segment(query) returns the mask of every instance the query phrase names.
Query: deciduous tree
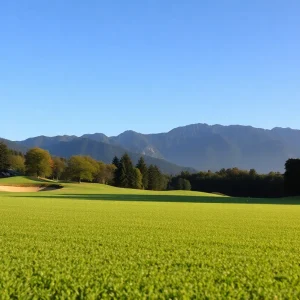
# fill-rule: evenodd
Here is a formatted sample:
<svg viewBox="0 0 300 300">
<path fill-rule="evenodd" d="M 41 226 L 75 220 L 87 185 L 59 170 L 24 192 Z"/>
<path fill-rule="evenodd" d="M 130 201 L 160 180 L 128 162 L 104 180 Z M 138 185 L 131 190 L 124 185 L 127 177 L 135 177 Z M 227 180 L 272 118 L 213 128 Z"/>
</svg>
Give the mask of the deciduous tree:
<svg viewBox="0 0 300 300">
<path fill-rule="evenodd" d="M 24 174 L 25 172 L 25 158 L 23 156 L 19 155 L 10 154 L 9 157 L 9 162 L 10 168 L 18 172 L 19 173 Z"/>
<path fill-rule="evenodd" d="M 134 178 L 133 186 L 132 187 L 136 189 L 142 189 L 143 187 L 143 177 L 139 169 L 138 168 L 134 168 L 133 170 Z"/>
<path fill-rule="evenodd" d="M 73 156 L 68 160 L 68 164 L 66 172 L 68 176 L 70 179 L 78 181 L 79 183 L 83 180 L 90 181 L 94 180 L 93 179 L 94 174 L 97 172 L 97 168 L 95 164 L 91 158 L 85 156 L 81 156 L 77 155 L 79 156 Z"/>
<path fill-rule="evenodd" d="M 46 177 L 51 175 L 52 171 L 51 165 L 52 163 L 51 157 L 48 151 L 45 150 L 40 148 L 32 148 L 26 153 L 25 158 L 26 173 L 29 175 Z"/>
<path fill-rule="evenodd" d="M 52 160 L 52 177 L 57 179 L 58 180 L 60 179 L 62 175 L 65 170 L 66 166 L 66 162 L 65 159 L 58 157 L 53 157 Z"/>
</svg>

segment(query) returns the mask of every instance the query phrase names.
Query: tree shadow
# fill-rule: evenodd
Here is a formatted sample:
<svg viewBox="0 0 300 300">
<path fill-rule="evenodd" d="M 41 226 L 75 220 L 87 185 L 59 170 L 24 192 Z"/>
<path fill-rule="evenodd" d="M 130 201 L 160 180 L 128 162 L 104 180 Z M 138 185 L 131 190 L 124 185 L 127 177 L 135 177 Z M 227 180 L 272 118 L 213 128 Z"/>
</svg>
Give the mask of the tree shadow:
<svg viewBox="0 0 300 300">
<path fill-rule="evenodd" d="M 300 198 L 246 198 L 224 197 L 209 197 L 201 196 L 167 195 L 147 195 L 139 194 L 141 195 L 133 194 L 62 194 L 44 195 L 38 194 L 36 195 L 18 195 L 13 197 L 32 198 L 49 199 L 80 200 L 103 201 L 119 201 L 128 202 L 132 201 L 141 202 L 164 202 L 187 203 L 211 203 L 254 204 L 269 204 L 292 205 L 300 205 Z"/>
</svg>

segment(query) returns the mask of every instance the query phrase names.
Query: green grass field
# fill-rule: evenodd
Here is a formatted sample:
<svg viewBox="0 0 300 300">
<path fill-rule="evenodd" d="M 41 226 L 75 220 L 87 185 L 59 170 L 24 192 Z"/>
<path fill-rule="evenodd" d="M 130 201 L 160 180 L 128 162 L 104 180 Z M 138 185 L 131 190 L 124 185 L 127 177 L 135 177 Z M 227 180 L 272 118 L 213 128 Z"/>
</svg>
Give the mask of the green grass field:
<svg viewBox="0 0 300 300">
<path fill-rule="evenodd" d="M 203 193 L 179 191 L 165 192 L 155 192 L 120 189 L 98 184 L 65 184 L 63 189 L 45 192 L 27 193 L 16 193 L 0 192 L 0 299 L 96 299 L 105 298 L 132 299 L 201 299 L 205 298 L 282 299 L 300 299 L 300 206 L 279 203 L 300 204 L 300 199 L 246 199 L 223 197 Z M 5 184 L 22 184 L 27 178 L 5 180 Z"/>
<path fill-rule="evenodd" d="M 39 179 L 31 177 L 19 176 L 15 176 L 17 177 L 1 178 L 0 181 L 0 185 L 7 185 L 22 186 L 26 186 L 47 185 L 51 184 L 56 183 L 51 180 L 45 179 Z"/>
</svg>

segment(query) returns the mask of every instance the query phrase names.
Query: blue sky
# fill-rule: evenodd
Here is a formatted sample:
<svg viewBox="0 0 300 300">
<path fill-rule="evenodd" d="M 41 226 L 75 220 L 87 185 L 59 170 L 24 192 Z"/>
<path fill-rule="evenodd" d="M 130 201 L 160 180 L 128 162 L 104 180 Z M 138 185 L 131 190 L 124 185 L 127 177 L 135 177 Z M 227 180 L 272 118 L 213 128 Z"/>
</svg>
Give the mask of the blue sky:
<svg viewBox="0 0 300 300">
<path fill-rule="evenodd" d="M 255 127 L 270 128 L 277 126 L 300 129 L 300 36 L 300 2 L 287 0 L 233 1 L 165 0 L 91 1 L 62 0 L 36 1 L 1 1 L 0 20 L 0 137 L 16 140 L 38 135 L 77 134 L 102 132 L 108 135 L 116 135 L 128 129 L 144 133 L 151 133 L 167 131 L 175 127 L 194 123 L 251 125 Z"/>
</svg>

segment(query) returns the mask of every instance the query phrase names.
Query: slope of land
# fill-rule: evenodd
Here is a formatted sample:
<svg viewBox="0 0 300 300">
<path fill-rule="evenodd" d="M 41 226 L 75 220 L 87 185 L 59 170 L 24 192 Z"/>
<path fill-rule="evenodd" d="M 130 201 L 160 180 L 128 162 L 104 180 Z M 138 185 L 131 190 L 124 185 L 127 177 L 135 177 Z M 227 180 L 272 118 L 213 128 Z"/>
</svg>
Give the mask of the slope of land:
<svg viewBox="0 0 300 300">
<path fill-rule="evenodd" d="M 53 181 L 46 179 L 39 178 L 26 176 L 13 176 L 15 177 L 1 178 L 0 179 L 0 185 L 5 185 L 20 186 L 24 185 L 25 186 L 34 186 L 44 184 L 52 184 L 53 182 Z"/>
<path fill-rule="evenodd" d="M 17 192 L 19 193 L 26 192 L 26 193 L 43 191 L 44 192 L 49 191 L 53 191 L 59 189 L 63 187 L 62 185 L 56 182 L 50 181 L 52 180 L 33 178 L 35 177 L 19 176 L 15 176 L 17 177 L 1 178 L 0 181 L 0 192 Z"/>
</svg>

